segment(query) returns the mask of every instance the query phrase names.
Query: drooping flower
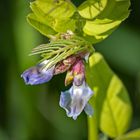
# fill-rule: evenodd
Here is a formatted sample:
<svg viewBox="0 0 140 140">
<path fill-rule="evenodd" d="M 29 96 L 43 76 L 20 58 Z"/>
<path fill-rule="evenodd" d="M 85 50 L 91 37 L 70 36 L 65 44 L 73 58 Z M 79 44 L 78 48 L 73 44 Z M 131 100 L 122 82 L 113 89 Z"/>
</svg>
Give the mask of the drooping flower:
<svg viewBox="0 0 140 140">
<path fill-rule="evenodd" d="M 34 85 L 41 84 L 47 82 L 51 80 L 54 74 L 54 70 L 55 68 L 54 66 L 49 69 L 45 70 L 46 69 L 42 67 L 47 63 L 48 63 L 48 60 L 46 60 L 41 63 L 35 66 L 30 68 L 23 72 L 23 74 L 21 76 L 24 80 L 27 85 Z"/>
<path fill-rule="evenodd" d="M 73 80 L 73 84 L 71 88 L 69 90 L 62 92 L 61 91 L 60 101 L 59 103 L 61 107 L 65 109 L 68 117 L 72 117 L 75 121 L 77 118 L 83 110 L 85 111 L 87 115 L 91 115 L 93 114 L 93 110 L 91 106 L 88 103 L 89 100 L 93 94 L 93 92 L 87 84 L 86 85 L 85 78 L 85 71 L 83 61 L 84 60 L 78 59 L 73 66 L 70 72 L 67 74 L 65 82 L 66 84 Z"/>
<path fill-rule="evenodd" d="M 76 35 L 71 31 L 67 31 L 66 33 L 59 34 L 50 39 L 50 42 L 46 44 L 43 44 L 33 49 L 30 55 L 33 55 L 40 54 L 41 57 L 43 62 L 35 66 L 30 68 L 23 72 L 21 76 L 24 80 L 26 84 L 31 85 L 35 85 L 44 83 L 50 81 L 54 75 L 60 74 L 66 72 L 67 72 L 67 74 L 65 80 L 65 86 L 66 86 L 72 83 L 72 87 L 68 90 L 63 92 L 62 91 L 60 97 L 60 101 L 59 103 L 62 108 L 65 109 L 68 117 L 72 117 L 75 121 L 80 114 L 83 110 L 85 111 L 87 115 L 91 115 L 93 114 L 93 110 L 91 106 L 90 106 L 88 102 L 91 97 L 92 97 L 93 93 L 93 92 L 87 84 L 86 81 L 85 77 L 85 73 L 84 60 L 88 62 L 88 57 L 91 52 L 93 52 L 92 47 L 93 46 L 83 38 L 80 37 Z"/>
<path fill-rule="evenodd" d="M 59 103 L 61 107 L 65 109 L 68 117 L 72 117 L 75 121 L 77 118 L 83 110 L 85 111 L 87 115 L 91 115 L 93 114 L 93 110 L 91 106 L 88 103 L 89 100 L 93 94 L 93 92 L 85 82 L 83 82 L 83 84 L 79 86 L 76 86 L 74 83 L 73 85 L 70 89 L 64 92 L 61 92 L 60 101 Z"/>
</svg>

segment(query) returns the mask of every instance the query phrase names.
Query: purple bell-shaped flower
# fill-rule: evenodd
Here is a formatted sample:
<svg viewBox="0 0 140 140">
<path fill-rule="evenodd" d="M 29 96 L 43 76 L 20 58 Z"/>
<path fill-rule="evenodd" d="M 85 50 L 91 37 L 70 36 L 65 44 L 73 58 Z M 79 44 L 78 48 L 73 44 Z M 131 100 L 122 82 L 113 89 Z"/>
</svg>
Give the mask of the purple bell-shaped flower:
<svg viewBox="0 0 140 140">
<path fill-rule="evenodd" d="M 47 69 L 43 68 L 44 65 L 48 63 L 49 60 L 46 60 L 41 63 L 35 66 L 30 68 L 23 72 L 23 74 L 21 76 L 24 80 L 27 85 L 34 85 L 41 84 L 47 82 L 51 80 L 54 74 L 54 72 L 55 66 L 52 67 L 46 70 Z"/>
<path fill-rule="evenodd" d="M 93 94 L 93 92 L 84 81 L 83 84 L 79 86 L 77 86 L 73 84 L 73 86 L 68 90 L 64 92 L 61 92 L 60 101 L 59 103 L 61 107 L 65 109 L 68 117 L 72 117 L 75 121 L 77 118 L 83 110 L 87 113 L 86 114 L 91 116 L 93 114 L 93 110 L 91 106 L 88 103 L 89 100 Z"/>
<path fill-rule="evenodd" d="M 77 118 L 83 110 L 87 113 L 86 114 L 91 116 L 93 114 L 93 110 L 91 106 L 90 106 L 88 102 L 91 97 L 92 97 L 93 93 L 93 92 L 90 88 L 86 83 L 85 80 L 84 69 L 84 65 L 82 60 L 78 60 L 74 65 L 72 69 L 73 73 L 73 83 L 72 87 L 68 90 L 63 92 L 61 92 L 60 101 L 59 103 L 61 107 L 65 109 L 68 117 L 72 117 L 75 121 Z"/>
</svg>

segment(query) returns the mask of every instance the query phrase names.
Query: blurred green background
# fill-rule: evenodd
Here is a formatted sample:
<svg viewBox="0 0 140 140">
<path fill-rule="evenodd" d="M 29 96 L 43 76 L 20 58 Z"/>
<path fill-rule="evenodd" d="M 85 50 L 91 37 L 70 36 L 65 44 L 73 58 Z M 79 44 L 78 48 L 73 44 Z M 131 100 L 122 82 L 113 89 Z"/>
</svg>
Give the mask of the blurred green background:
<svg viewBox="0 0 140 140">
<path fill-rule="evenodd" d="M 20 76 L 23 71 L 37 62 L 38 58 L 33 56 L 29 58 L 28 54 L 32 48 L 40 44 L 47 42 L 47 39 L 41 35 L 29 25 L 26 23 L 26 16 L 29 12 L 29 1 L 25 0 L 1 0 L 0 5 L 0 140 L 73 140 L 87 140 L 87 131 L 86 116 L 84 113 L 75 121 L 67 117 L 64 110 L 59 107 L 59 99 L 60 91 L 65 89 L 63 81 L 64 81 L 64 75 L 60 75 L 53 78 L 49 83 L 37 86 L 26 86 Z M 129 130 L 140 127 L 140 19 L 140 0 L 132 0 L 131 14 L 127 20 L 109 37 L 104 41 L 95 46 L 96 50 L 102 53 L 113 70 L 117 73 L 124 83 L 129 92 L 134 110 L 132 122 Z M 78 0 L 74 2 L 79 5 L 83 0 Z"/>
</svg>

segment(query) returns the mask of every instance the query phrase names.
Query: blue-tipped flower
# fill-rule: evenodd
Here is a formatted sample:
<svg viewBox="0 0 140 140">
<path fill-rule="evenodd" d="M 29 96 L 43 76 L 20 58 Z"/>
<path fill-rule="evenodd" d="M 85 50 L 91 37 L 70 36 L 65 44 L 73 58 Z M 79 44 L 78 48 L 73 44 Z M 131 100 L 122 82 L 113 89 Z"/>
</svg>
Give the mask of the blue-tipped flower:
<svg viewBox="0 0 140 140">
<path fill-rule="evenodd" d="M 46 70 L 46 69 L 42 67 L 49 62 L 47 61 L 49 60 L 46 60 L 41 63 L 35 66 L 28 69 L 24 72 L 23 73 L 21 76 L 24 80 L 27 85 L 34 85 L 41 84 L 47 82 L 51 80 L 54 74 L 54 72 L 55 66 L 51 67 L 51 68 Z"/>
<path fill-rule="evenodd" d="M 72 117 L 75 121 L 77 118 L 83 110 L 87 113 L 86 114 L 91 116 L 93 114 L 93 110 L 91 106 L 88 103 L 89 100 L 93 94 L 93 92 L 85 82 L 83 82 L 83 84 L 79 86 L 76 86 L 73 82 L 73 86 L 68 90 L 64 92 L 61 92 L 60 101 L 59 103 L 61 107 L 65 109 L 68 117 Z"/>
</svg>

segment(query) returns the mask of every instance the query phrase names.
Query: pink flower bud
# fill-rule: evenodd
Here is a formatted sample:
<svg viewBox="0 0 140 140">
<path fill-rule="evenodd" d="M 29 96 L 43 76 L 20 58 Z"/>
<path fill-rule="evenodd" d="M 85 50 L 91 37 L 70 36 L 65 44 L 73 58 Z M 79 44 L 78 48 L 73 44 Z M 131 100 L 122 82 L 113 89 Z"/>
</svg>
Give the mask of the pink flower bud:
<svg viewBox="0 0 140 140">
<path fill-rule="evenodd" d="M 56 65 L 54 74 L 56 75 L 62 73 L 63 73 L 70 69 L 71 66 L 75 63 L 76 59 L 76 57 L 75 56 L 71 56 L 67 58 Z"/>
<path fill-rule="evenodd" d="M 61 62 L 57 64 L 55 68 L 54 75 L 60 74 L 65 72 L 66 71 L 70 68 L 70 65 L 66 65 L 62 62 Z"/>
<path fill-rule="evenodd" d="M 79 86 L 82 85 L 82 84 L 85 79 L 85 70 L 84 65 L 82 60 L 77 60 L 73 67 L 72 68 L 74 76 L 74 81 L 73 81 L 75 85 Z"/>
</svg>

